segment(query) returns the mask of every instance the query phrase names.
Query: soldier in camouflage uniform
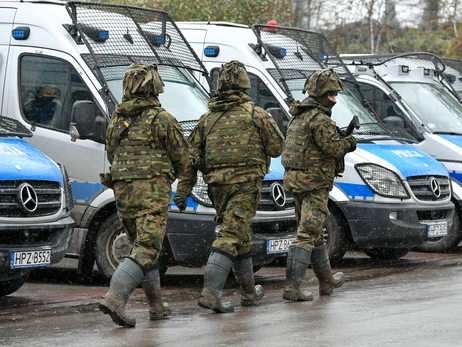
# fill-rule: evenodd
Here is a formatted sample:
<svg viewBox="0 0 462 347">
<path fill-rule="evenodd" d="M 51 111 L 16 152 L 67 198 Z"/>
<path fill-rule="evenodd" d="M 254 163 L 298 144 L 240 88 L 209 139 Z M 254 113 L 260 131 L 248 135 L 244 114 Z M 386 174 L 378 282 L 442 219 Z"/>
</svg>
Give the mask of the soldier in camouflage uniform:
<svg viewBox="0 0 462 347">
<path fill-rule="evenodd" d="M 210 309 L 219 313 L 235 311 L 230 303 L 221 303 L 222 290 L 231 268 L 241 289 L 241 306 L 255 305 L 264 295 L 263 287 L 254 284 L 253 267 L 251 255 L 251 223 L 260 201 L 262 179 L 269 170 L 270 158 L 280 156 L 284 147 L 284 138 L 275 122 L 267 112 L 253 104 L 246 91 L 251 87 L 249 78 L 243 64 L 237 61 L 231 61 L 221 66 L 217 84 L 218 94 L 208 102 L 209 111 L 201 116 L 197 125 L 189 137 L 191 165 L 189 171 L 179 183 L 173 200 L 181 210 L 185 208 L 186 200 L 196 182 L 198 169 L 203 173 L 204 180 L 208 185 L 208 193 L 217 214 L 215 218 L 221 229 L 212 245 L 212 250 L 207 263 L 204 276 L 204 286 L 198 304 L 202 308 Z"/>
<path fill-rule="evenodd" d="M 133 64 L 127 69 L 123 83 L 124 93 L 123 102 L 116 107 L 106 133 L 106 146 L 108 159 L 111 164 L 111 173 L 118 215 L 127 237 L 134 243 L 130 255 L 122 260 L 112 277 L 109 290 L 99 307 L 104 313 L 109 314 L 115 323 L 125 327 L 133 327 L 137 322 L 125 314 L 125 305 L 132 291 L 141 283 L 150 307 L 149 311 L 151 320 L 161 319 L 170 314 L 171 308 L 162 302 L 158 262 L 166 230 L 168 206 L 171 202 L 171 185 L 180 174 L 184 172 L 189 163 L 187 142 L 183 137 L 181 127 L 174 117 L 162 108 L 157 95 L 163 92 L 163 83 L 155 65 L 141 65 Z"/>
<path fill-rule="evenodd" d="M 307 79 L 302 93 L 308 92 L 309 96 L 301 102 L 296 101 L 291 105 L 290 112 L 293 116 L 289 125 L 286 137 L 286 147 L 282 157 L 282 163 L 285 168 L 284 183 L 284 188 L 293 195 L 298 225 L 297 236 L 293 245 L 289 249 L 286 272 L 286 281 L 283 298 L 290 301 L 309 301 L 314 298 L 310 292 L 302 292 L 299 288 L 308 266 L 311 262 L 313 270 L 319 282 L 319 295 L 331 295 L 334 288 L 340 287 L 344 282 L 344 277 L 343 273 L 332 274 L 327 251 L 323 238 L 323 228 L 328 212 L 328 195 L 333 186 L 333 181 L 338 172 L 338 163 L 343 161 L 345 154 L 356 149 L 356 139 L 352 136 L 344 136 L 338 132 L 335 122 L 330 119 L 332 109 L 336 102 L 336 94 L 344 89 L 343 85 L 337 74 L 331 69 L 325 69 L 314 72 Z"/>
</svg>

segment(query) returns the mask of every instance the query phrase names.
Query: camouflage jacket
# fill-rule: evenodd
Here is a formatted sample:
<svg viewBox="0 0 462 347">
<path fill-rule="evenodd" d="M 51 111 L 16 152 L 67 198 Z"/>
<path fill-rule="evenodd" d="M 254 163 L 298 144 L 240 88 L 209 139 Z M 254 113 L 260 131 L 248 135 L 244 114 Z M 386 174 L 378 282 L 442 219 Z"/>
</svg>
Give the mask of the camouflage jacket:
<svg viewBox="0 0 462 347">
<path fill-rule="evenodd" d="M 301 103 L 297 101 L 292 104 L 290 112 L 293 116 L 286 135 L 286 147 L 282 157 L 282 163 L 286 170 L 284 179 L 285 189 L 295 192 L 301 192 L 324 188 L 331 189 L 335 178 L 336 160 L 342 159 L 345 155 L 354 148 L 355 140 L 347 137 L 345 138 L 337 132 L 335 123 L 330 119 L 330 111 L 312 99 L 308 98 Z"/>
<path fill-rule="evenodd" d="M 173 182 L 180 174 L 184 172 L 189 163 L 188 154 L 188 145 L 182 134 L 181 127 L 175 118 L 162 108 L 156 97 L 139 97 L 123 102 L 116 107 L 106 133 L 106 147 L 108 160 L 112 164 L 111 171 L 114 180 L 121 179 L 127 180 L 151 178 L 158 175 L 165 175 Z"/>
<path fill-rule="evenodd" d="M 208 106 L 210 111 L 200 117 L 197 125 L 189 137 L 190 149 L 190 160 L 192 165 L 186 175 L 181 178 L 178 189 L 189 194 L 196 181 L 198 170 L 202 172 L 205 183 L 229 184 L 247 182 L 264 177 L 268 171 L 270 162 L 270 157 L 276 157 L 280 156 L 284 148 L 284 138 L 277 125 L 270 115 L 260 107 L 256 106 L 253 108 L 252 123 L 259 138 L 263 155 L 268 159 L 263 163 L 256 160 L 254 164 L 239 166 L 226 167 L 207 170 L 206 161 L 206 143 L 208 130 L 206 130 L 207 123 L 210 123 L 210 117 L 219 113 L 225 113 L 230 116 L 234 112 L 241 112 L 245 109 L 251 114 L 252 102 L 250 98 L 247 94 L 239 93 L 232 91 L 227 91 L 220 94 L 210 100 Z M 234 153 L 235 156 L 242 156 L 242 150 L 238 153 Z"/>
</svg>

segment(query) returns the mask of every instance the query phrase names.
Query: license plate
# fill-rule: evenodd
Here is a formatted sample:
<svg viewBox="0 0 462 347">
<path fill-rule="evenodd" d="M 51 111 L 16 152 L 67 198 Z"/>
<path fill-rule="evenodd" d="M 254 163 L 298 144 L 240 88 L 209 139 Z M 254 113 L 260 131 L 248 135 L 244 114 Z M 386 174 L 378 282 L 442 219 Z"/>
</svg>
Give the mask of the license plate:
<svg viewBox="0 0 462 347">
<path fill-rule="evenodd" d="M 267 240 L 266 248 L 267 252 L 267 254 L 274 253 L 287 253 L 289 249 L 289 247 L 295 240 L 295 238 L 289 238 L 285 239 L 277 239 Z"/>
<path fill-rule="evenodd" d="M 10 253 L 10 268 L 18 268 L 37 267 L 50 265 L 51 261 L 51 252 L 50 248 L 45 250 L 18 251 L 14 251 Z"/>
<path fill-rule="evenodd" d="M 439 223 L 427 225 L 427 233 L 428 237 L 437 237 L 446 236 L 447 234 L 447 223 L 445 222 L 443 223 Z"/>
</svg>

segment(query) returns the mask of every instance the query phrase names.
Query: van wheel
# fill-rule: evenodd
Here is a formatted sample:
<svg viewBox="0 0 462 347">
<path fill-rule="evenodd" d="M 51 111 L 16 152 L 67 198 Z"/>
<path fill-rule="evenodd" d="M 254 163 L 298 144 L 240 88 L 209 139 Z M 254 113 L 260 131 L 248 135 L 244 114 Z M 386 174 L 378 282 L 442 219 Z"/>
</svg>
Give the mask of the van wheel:
<svg viewBox="0 0 462 347">
<path fill-rule="evenodd" d="M 335 207 L 329 206 L 329 213 L 327 217 L 325 226 L 324 231 L 324 239 L 327 244 L 327 249 L 331 265 L 334 265 L 342 260 L 346 252 L 347 244 L 347 240 L 345 224 L 344 224 L 339 211 L 337 211 Z"/>
<path fill-rule="evenodd" d="M 448 231 L 447 235 L 443 237 L 434 238 L 425 242 L 413 249 L 420 252 L 447 252 L 451 251 L 456 248 L 462 239 L 462 233 L 460 229 L 461 223 L 461 215 L 462 211 L 458 207 L 455 211 L 452 226 Z"/>
<path fill-rule="evenodd" d="M 25 282 L 29 274 L 29 273 L 26 274 L 21 277 L 5 281 L 0 281 L 0 297 L 8 295 L 18 290 Z"/>
<path fill-rule="evenodd" d="M 106 219 L 102 224 L 97 237 L 95 251 L 96 252 L 95 257 L 98 268 L 105 278 L 109 280 L 123 257 L 129 256 L 132 248 L 132 244 L 126 235 L 121 225 L 117 214 L 113 214 Z M 167 255 L 169 249 L 166 245 L 168 246 L 168 242 L 165 238 L 164 243 L 164 250 L 161 255 L 159 261 L 159 272 L 162 277 L 168 269 L 168 259 L 170 259 Z"/>
<path fill-rule="evenodd" d="M 409 249 L 407 248 L 373 248 L 371 249 L 363 249 L 362 251 L 367 255 L 373 259 L 378 260 L 394 260 L 402 257 L 409 253 Z"/>
</svg>

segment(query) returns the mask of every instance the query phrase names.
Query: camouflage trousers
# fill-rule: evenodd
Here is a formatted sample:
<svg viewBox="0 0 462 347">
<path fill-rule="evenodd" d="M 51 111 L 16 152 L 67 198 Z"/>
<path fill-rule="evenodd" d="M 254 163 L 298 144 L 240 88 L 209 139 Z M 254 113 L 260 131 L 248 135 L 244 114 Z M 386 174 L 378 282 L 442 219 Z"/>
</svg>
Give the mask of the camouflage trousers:
<svg viewBox="0 0 462 347">
<path fill-rule="evenodd" d="M 323 243 L 323 229 L 328 213 L 328 200 L 329 190 L 325 189 L 322 189 L 312 192 L 293 193 L 296 217 L 298 225 L 296 239 L 293 245 L 310 251 L 315 247 Z"/>
<path fill-rule="evenodd" d="M 134 244 L 129 256 L 135 260 L 144 267 L 147 271 L 155 267 L 158 262 L 162 247 L 166 231 L 166 227 L 168 212 L 168 206 L 171 202 L 171 184 L 170 180 L 162 176 L 158 176 L 152 179 L 117 182 L 114 186 L 114 190 L 118 214 L 122 225 L 129 240 Z"/>
<path fill-rule="evenodd" d="M 212 245 L 212 249 L 228 254 L 232 257 L 236 257 L 248 254 L 251 250 L 251 240 L 252 236 L 251 227 L 252 220 L 255 215 L 261 196 L 261 179 L 253 181 L 241 183 L 229 184 L 209 184 L 208 189 L 209 196 L 217 213 L 217 222 L 220 226 L 220 230 L 216 239 Z"/>
</svg>

